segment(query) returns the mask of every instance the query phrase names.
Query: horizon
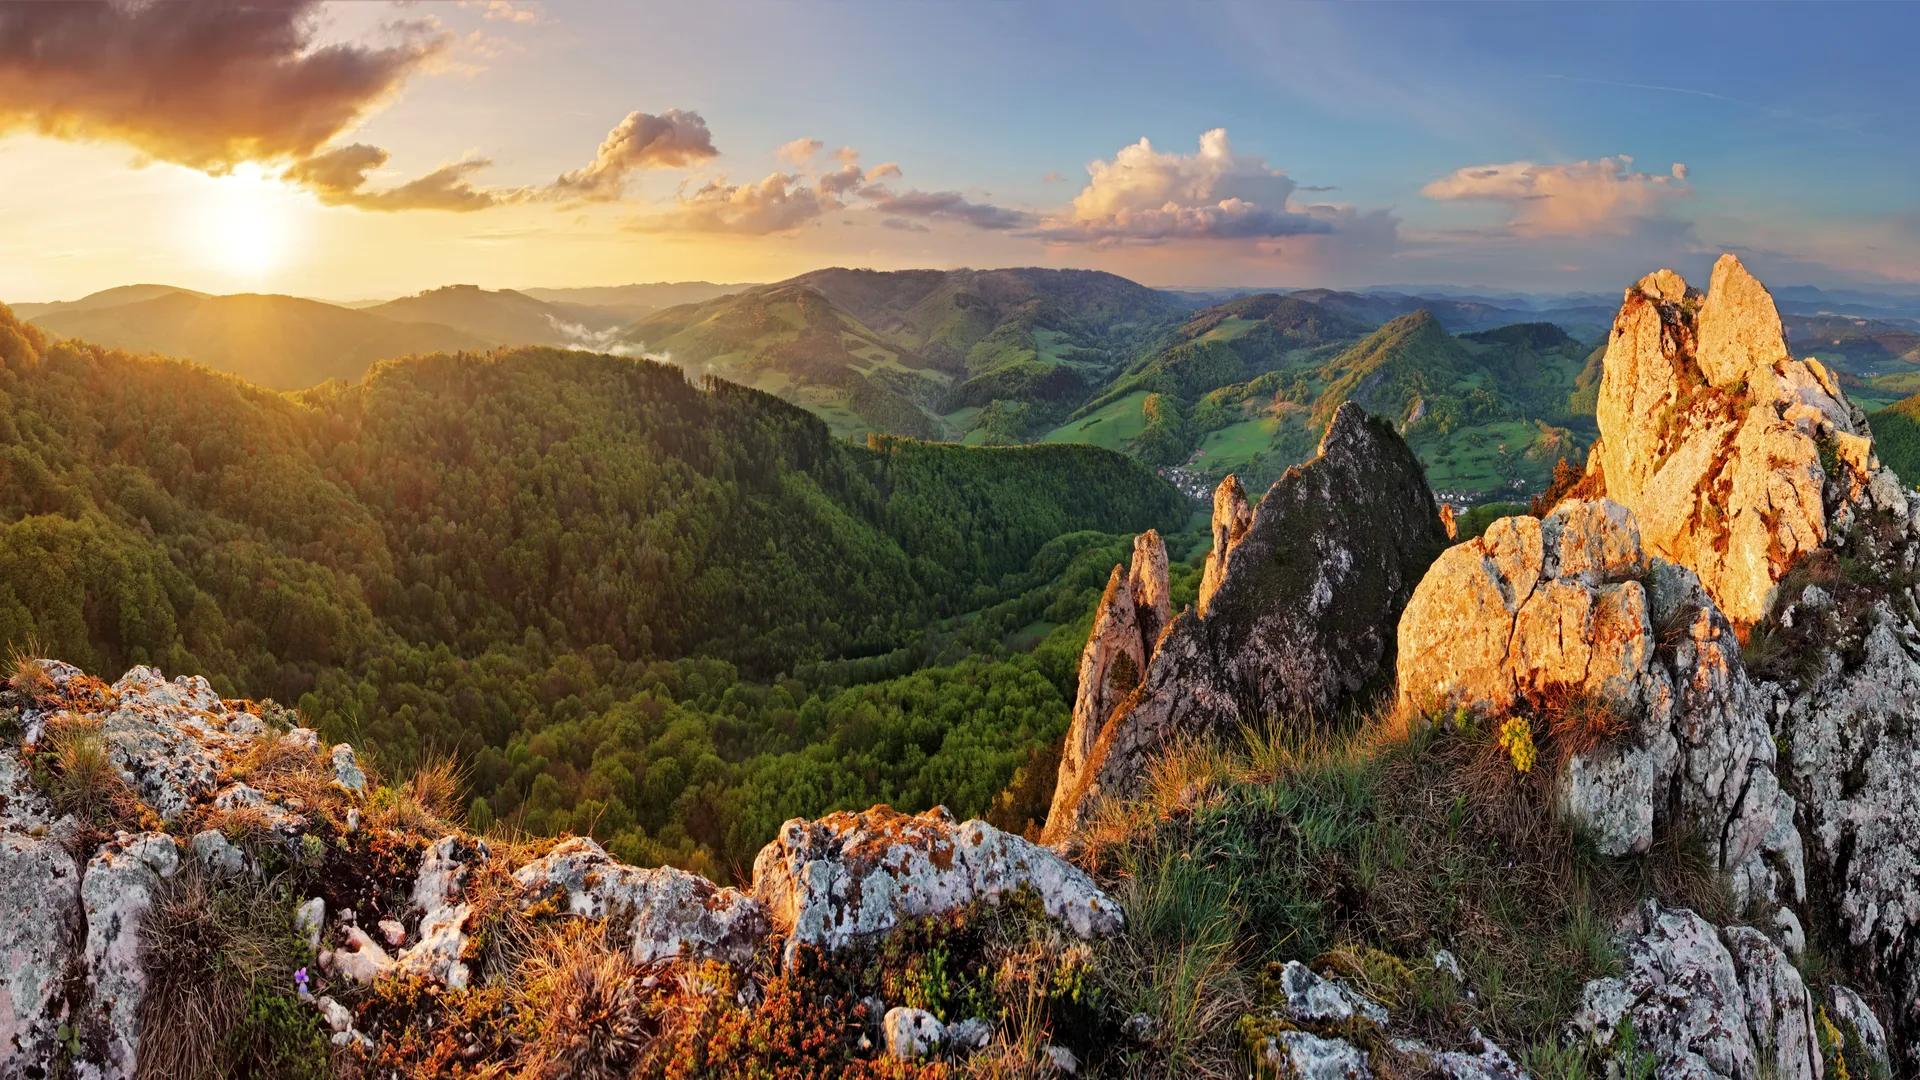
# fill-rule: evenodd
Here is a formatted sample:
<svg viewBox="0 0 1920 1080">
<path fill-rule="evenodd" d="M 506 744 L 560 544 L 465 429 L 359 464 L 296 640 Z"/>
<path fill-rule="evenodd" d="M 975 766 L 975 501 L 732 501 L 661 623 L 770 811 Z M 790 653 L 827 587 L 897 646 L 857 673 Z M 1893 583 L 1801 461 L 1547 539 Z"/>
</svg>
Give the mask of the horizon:
<svg viewBox="0 0 1920 1080">
<path fill-rule="evenodd" d="M 1113 5 L 1091 20 L 1015 5 L 965 12 L 856 3 L 819 12 L 718 3 L 688 15 L 593 2 L 294 3 L 236 13 L 220 4 L 0 7 L 0 210 L 11 222 L 0 296 L 31 303 L 147 280 L 203 291 L 346 297 L 410 295 L 454 280 L 497 288 L 575 288 L 657 281 L 771 282 L 834 264 L 880 269 L 1027 266 L 1105 270 L 1160 289 L 1438 287 L 1557 293 L 1613 291 L 1659 265 L 1689 272 L 1730 249 L 1776 286 L 1910 288 L 1920 284 L 1920 208 L 1899 178 L 1920 169 L 1920 119 L 1897 104 L 1920 97 L 1920 77 L 1900 53 L 1920 14 L 1894 5 L 1775 6 L 1767 19 L 1723 7 L 1686 8 L 1685 34 L 1645 33 L 1668 9 L 1429 5 L 1384 8 Z"/>
</svg>

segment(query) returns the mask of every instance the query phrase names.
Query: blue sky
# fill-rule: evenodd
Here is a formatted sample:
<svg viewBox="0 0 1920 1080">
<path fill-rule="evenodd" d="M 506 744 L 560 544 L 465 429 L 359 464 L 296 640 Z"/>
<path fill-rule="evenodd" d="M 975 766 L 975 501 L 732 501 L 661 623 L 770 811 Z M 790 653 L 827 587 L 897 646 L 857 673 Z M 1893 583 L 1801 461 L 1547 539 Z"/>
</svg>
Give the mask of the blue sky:
<svg viewBox="0 0 1920 1080">
<path fill-rule="evenodd" d="M 324 116 L 335 128 L 267 150 L 181 151 L 166 115 L 144 117 L 162 136 L 129 135 L 126 116 L 64 117 L 59 140 L 110 148 L 117 139 L 170 166 L 216 176 L 242 158 L 287 186 L 310 243 L 278 260 L 265 284 L 339 293 L 343 276 L 390 288 L 481 278 L 480 284 L 577 284 L 679 277 L 767 279 L 821 265 L 1083 265 L 1166 285 L 1437 283 L 1564 289 L 1613 288 L 1661 263 L 1698 273 L 1720 249 L 1739 249 L 1769 281 L 1920 285 L 1920 74 L 1911 58 L 1920 5 L 1453 5 L 737 3 L 488 2 L 315 7 L 307 54 L 276 57 L 291 68 L 326 43 L 373 51 L 407 32 L 434 42 L 393 67 L 391 85 Z M 346 177 L 297 164 L 356 146 L 378 163 Z M 36 103 L 0 100 L 17 141 L 54 142 L 30 118 Z M 668 140 L 601 145 L 624 116 Z M 599 181 L 588 198 L 554 179 L 593 161 Z M 489 162 L 434 181 L 429 199 L 407 183 L 474 158 Z M 247 72 L 209 70 L 242 95 Z M 501 255 L 537 282 L 500 271 Z"/>
</svg>

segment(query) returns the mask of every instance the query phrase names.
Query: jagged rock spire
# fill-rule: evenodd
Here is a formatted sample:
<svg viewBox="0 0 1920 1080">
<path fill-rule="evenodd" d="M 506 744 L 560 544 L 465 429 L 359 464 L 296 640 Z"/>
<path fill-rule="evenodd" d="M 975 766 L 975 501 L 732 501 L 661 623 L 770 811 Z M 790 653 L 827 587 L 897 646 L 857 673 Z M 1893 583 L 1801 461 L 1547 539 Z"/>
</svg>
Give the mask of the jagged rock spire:
<svg viewBox="0 0 1920 1080">
<path fill-rule="evenodd" d="M 1063 749 L 1053 805 L 1055 812 L 1061 809 L 1064 794 L 1075 789 L 1098 735 L 1117 706 L 1139 685 L 1154 647 L 1171 614 L 1166 550 L 1158 530 L 1149 530 L 1135 538 L 1130 567 L 1114 566 L 1096 611 L 1093 626 L 1082 653 L 1072 719 Z"/>
<path fill-rule="evenodd" d="M 1207 614 L 1211 600 L 1223 581 L 1233 552 L 1244 539 L 1252 524 L 1253 514 L 1240 481 L 1235 474 L 1228 474 L 1214 492 L 1212 516 L 1212 545 L 1205 562 L 1197 600 L 1197 608 L 1202 618 Z"/>
<path fill-rule="evenodd" d="M 1850 501 L 1906 516 L 1906 501 L 1897 481 L 1873 459 L 1864 415 L 1847 401 L 1836 379 L 1816 361 L 1792 359 L 1772 297 L 1734 255 L 1719 258 L 1704 298 L 1670 269 L 1651 273 L 1626 291 L 1604 358 L 1597 413 L 1600 435 L 1588 464 L 1595 486 L 1636 513 L 1648 550 L 1694 569 L 1728 618 L 1743 630 L 1767 614 L 1778 582 L 1799 560 L 1825 542 L 1836 515 Z"/>
<path fill-rule="evenodd" d="M 1394 429 L 1349 401 L 1338 409 L 1313 460 L 1288 470 L 1250 513 L 1238 482 L 1230 477 L 1215 494 L 1214 547 L 1206 564 L 1217 580 L 1202 590 L 1203 608 L 1178 615 L 1147 649 L 1143 680 L 1095 727 L 1096 711 L 1076 709 L 1048 823 L 1049 837 L 1064 838 L 1104 799 L 1137 792 L 1147 760 L 1178 732 L 1218 730 L 1234 724 L 1329 715 L 1377 684 L 1393 662 L 1395 624 L 1412 588 L 1447 540 L 1419 462 Z M 1109 604 L 1104 598 L 1087 654 L 1096 654 Z"/>
</svg>

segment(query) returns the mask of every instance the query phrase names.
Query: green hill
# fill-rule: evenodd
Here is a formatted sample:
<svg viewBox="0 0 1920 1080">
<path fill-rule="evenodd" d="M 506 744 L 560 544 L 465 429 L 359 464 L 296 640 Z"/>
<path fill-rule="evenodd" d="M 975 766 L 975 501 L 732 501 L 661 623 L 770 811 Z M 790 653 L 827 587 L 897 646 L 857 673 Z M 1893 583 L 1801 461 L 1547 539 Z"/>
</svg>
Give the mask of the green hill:
<svg viewBox="0 0 1920 1080">
<path fill-rule="evenodd" d="M 665 363 L 545 349 L 418 357 L 379 365 L 363 380 L 285 396 L 188 364 L 47 339 L 0 309 L 0 643 L 68 656 L 102 671 L 140 663 L 210 674 L 224 693 L 297 702 L 334 737 L 369 743 L 390 768 L 437 751 L 457 753 L 488 812 L 531 829 L 590 831 L 632 855 L 683 859 L 720 873 L 788 816 L 886 800 L 948 801 L 983 814 L 1033 750 L 1065 730 L 1078 640 L 1107 571 L 1136 529 L 1181 527 L 1190 510 L 1174 490 L 1125 457 L 1079 445 L 978 449 L 894 439 L 850 445 L 801 408 L 719 380 L 698 387 Z"/>
<path fill-rule="evenodd" d="M 1870 414 L 1868 418 L 1874 441 L 1874 448 L 1882 462 L 1893 469 L 1907 485 L 1920 485 L 1920 394 L 1914 394 Z"/>
<path fill-rule="evenodd" d="M 44 311 L 31 321 L 50 333 L 126 349 L 187 358 L 274 389 L 296 389 L 332 379 L 356 379 L 375 361 L 422 352 L 483 348 L 496 342 L 438 323 L 396 321 L 367 312 L 289 296 L 243 294 L 215 296 L 161 287 L 135 287 L 135 291 L 116 290 Z"/>
<path fill-rule="evenodd" d="M 578 304 L 549 302 L 512 290 L 489 291 L 470 285 L 452 285 L 360 309 L 370 314 L 400 322 L 438 324 L 451 327 L 484 342 L 501 345 L 553 345 L 568 346 L 590 344 L 594 333 L 614 330 L 625 321 L 620 315 Z"/>
</svg>

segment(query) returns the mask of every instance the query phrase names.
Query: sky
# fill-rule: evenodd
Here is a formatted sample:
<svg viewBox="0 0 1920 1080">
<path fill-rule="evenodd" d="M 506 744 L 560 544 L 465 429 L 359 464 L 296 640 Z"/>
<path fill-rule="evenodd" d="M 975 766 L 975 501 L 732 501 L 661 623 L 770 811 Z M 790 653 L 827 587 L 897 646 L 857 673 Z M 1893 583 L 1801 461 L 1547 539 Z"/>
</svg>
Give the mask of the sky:
<svg viewBox="0 0 1920 1080">
<path fill-rule="evenodd" d="M 369 3 L 0 3 L 0 301 L 45 301 L 138 281 L 357 301 L 458 283 L 497 288 L 678 280 L 769 281 L 830 264 L 882 268 L 1035 265 L 1103 269 L 1166 287 L 1427 285 L 1541 291 L 1610 291 L 1663 264 L 1693 276 L 1731 249 L 1771 283 L 1920 289 L 1920 66 L 1910 62 L 1920 4 L 1144 4 L 819 2 L 660 4 L 584 0 Z"/>
</svg>

